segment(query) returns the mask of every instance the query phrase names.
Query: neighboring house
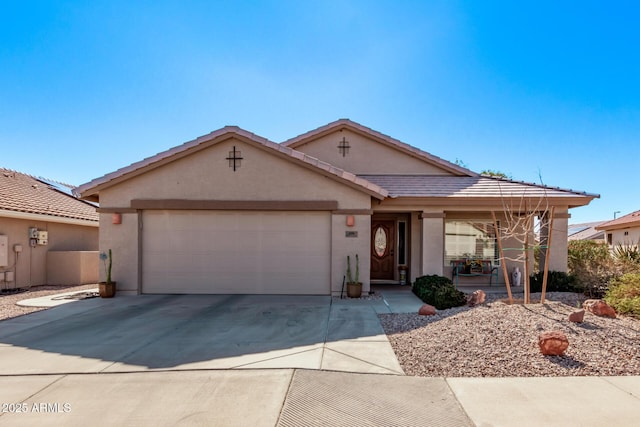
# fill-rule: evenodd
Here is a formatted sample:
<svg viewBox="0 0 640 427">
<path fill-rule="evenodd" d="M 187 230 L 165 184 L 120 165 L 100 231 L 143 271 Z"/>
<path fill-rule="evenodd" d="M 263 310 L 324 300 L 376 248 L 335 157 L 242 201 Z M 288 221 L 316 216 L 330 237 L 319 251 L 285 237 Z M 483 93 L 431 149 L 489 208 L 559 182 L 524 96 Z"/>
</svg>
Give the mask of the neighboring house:
<svg viewBox="0 0 640 427">
<path fill-rule="evenodd" d="M 47 284 L 71 284 L 96 283 L 98 274 L 98 215 L 94 205 L 78 199 L 71 194 L 71 186 L 16 172 L 8 169 L 0 168 L 0 289 L 8 289 Z M 79 251 L 94 251 L 88 253 Z"/>
<path fill-rule="evenodd" d="M 596 227 L 596 229 L 606 234 L 606 242 L 612 246 L 621 245 L 625 246 L 632 245 L 638 245 L 640 241 L 640 211 L 636 211 L 619 218 L 603 223 Z"/>
<path fill-rule="evenodd" d="M 599 242 L 605 242 L 605 235 L 603 231 L 595 229 L 596 227 L 606 222 L 607 221 L 598 221 L 594 222 L 575 224 L 570 224 L 568 230 L 568 240 L 593 240 Z"/>
<path fill-rule="evenodd" d="M 505 206 L 539 206 L 541 200 L 555 208 L 550 269 L 565 271 L 567 267 L 567 227 L 570 208 L 587 205 L 596 195 L 483 176 L 344 118 L 279 144 L 236 127 L 226 127 L 123 168 L 78 187 L 77 192 L 84 199 L 100 203 L 100 250 L 113 249 L 113 277 L 122 293 L 171 293 L 340 294 L 348 256 L 359 255 L 359 274 L 367 292 L 371 283 L 399 283 L 399 266 L 407 267 L 410 280 L 425 274 L 451 275 L 451 262 L 469 255 L 499 263 L 491 210 L 503 221 Z M 516 243 L 503 238 L 506 248 L 517 247 Z M 516 265 L 507 262 L 508 272 Z"/>
</svg>

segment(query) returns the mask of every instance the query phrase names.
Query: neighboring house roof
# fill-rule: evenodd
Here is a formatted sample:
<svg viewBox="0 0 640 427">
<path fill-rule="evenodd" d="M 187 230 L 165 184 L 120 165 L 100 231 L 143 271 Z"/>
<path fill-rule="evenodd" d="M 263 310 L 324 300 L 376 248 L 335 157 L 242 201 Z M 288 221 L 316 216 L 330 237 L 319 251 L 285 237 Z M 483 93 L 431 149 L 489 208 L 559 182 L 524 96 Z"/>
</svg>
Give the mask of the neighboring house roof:
<svg viewBox="0 0 640 427">
<path fill-rule="evenodd" d="M 0 167 L 0 216 L 33 219 L 47 220 L 55 222 L 78 223 L 88 222 L 98 224 L 98 214 L 95 207 L 89 203 L 80 200 L 67 193 L 71 186 L 40 178 L 36 178 L 32 176 Z"/>
<path fill-rule="evenodd" d="M 568 240 L 591 240 L 604 239 L 604 232 L 596 230 L 596 226 L 604 223 L 606 221 L 598 221 L 594 222 L 575 224 L 570 224 L 568 227 Z"/>
<path fill-rule="evenodd" d="M 343 129 L 348 129 L 355 132 L 405 153 L 439 167 L 455 175 L 462 176 L 478 176 L 477 173 L 450 162 L 386 135 L 347 119 L 340 119 L 335 121 L 281 143 L 281 145 L 296 149 L 301 146 L 324 135 Z"/>
<path fill-rule="evenodd" d="M 429 175 L 358 175 L 361 177 L 386 189 L 392 197 L 465 198 L 507 198 L 511 199 L 526 198 L 541 198 L 566 199 L 570 207 L 586 205 L 594 198 L 599 197 L 599 195 L 552 187 L 488 176 L 474 176 L 470 177 Z"/>
<path fill-rule="evenodd" d="M 597 230 L 601 230 L 605 231 L 619 229 L 627 228 L 636 227 L 640 226 L 640 210 L 636 211 L 616 219 L 603 223 L 596 227 Z"/>
<path fill-rule="evenodd" d="M 273 142 L 235 126 L 228 126 L 137 162 L 78 187 L 75 191 L 80 197 L 90 200 L 97 200 L 100 190 L 163 165 L 171 161 L 176 160 L 203 148 L 232 137 L 239 137 L 258 146 L 274 152 L 292 161 L 316 171 L 348 185 L 355 187 L 381 200 L 388 196 L 388 192 L 384 189 L 353 174 L 288 147 Z"/>
</svg>

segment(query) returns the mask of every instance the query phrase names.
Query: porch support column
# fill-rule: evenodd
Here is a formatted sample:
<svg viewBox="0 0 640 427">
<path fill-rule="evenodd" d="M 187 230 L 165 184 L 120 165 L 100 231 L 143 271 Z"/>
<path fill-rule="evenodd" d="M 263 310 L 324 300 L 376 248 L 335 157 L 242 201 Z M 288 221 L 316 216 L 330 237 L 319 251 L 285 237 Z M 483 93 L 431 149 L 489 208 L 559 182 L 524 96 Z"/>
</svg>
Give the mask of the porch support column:
<svg viewBox="0 0 640 427">
<path fill-rule="evenodd" d="M 539 252 L 539 267 L 540 271 L 544 270 L 546 251 L 550 249 L 549 266 L 549 271 L 556 271 L 567 272 L 568 255 L 567 251 L 568 245 L 568 223 L 570 216 L 567 208 L 556 207 L 554 217 L 551 244 L 551 248 L 542 248 Z M 541 223 L 546 224 L 540 228 L 540 240 L 542 245 L 546 245 L 549 228 L 549 218 L 545 216 L 541 218 Z"/>
<path fill-rule="evenodd" d="M 421 267 L 421 275 L 443 275 L 444 251 L 444 221 L 445 213 L 442 211 L 423 211 L 420 216 L 422 224 L 421 245 L 422 252 Z"/>
</svg>

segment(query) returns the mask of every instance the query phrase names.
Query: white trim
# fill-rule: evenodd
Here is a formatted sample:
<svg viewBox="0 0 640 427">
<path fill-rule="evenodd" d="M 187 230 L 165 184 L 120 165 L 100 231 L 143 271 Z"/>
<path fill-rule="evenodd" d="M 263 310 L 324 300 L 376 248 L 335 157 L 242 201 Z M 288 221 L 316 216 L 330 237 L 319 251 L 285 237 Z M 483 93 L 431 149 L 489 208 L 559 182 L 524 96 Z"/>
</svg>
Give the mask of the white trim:
<svg viewBox="0 0 640 427">
<path fill-rule="evenodd" d="M 78 219 L 31 213 L 5 210 L 0 209 L 0 217 L 14 218 L 18 219 L 50 222 L 93 227 L 99 228 L 99 221 L 94 221 Z"/>
</svg>

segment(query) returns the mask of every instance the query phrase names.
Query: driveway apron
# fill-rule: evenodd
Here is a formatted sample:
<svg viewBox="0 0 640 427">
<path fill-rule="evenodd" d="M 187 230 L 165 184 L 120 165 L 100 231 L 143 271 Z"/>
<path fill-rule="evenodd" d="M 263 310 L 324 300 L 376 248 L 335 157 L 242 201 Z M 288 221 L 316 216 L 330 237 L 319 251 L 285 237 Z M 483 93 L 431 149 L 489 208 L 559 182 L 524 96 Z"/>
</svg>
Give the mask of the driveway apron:
<svg viewBox="0 0 640 427">
<path fill-rule="evenodd" d="M 154 370 L 232 369 L 253 368 L 303 368 L 375 373 L 402 374 L 401 368 L 381 327 L 374 309 L 368 304 L 353 304 L 326 296 L 184 295 L 144 295 L 80 301 L 0 323 L 0 357 L 4 362 L 0 367 L 0 375 L 85 373 L 94 372 L 130 372 Z"/>
</svg>

